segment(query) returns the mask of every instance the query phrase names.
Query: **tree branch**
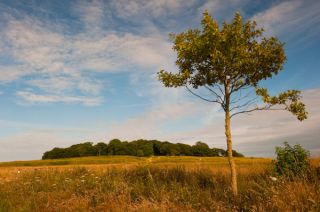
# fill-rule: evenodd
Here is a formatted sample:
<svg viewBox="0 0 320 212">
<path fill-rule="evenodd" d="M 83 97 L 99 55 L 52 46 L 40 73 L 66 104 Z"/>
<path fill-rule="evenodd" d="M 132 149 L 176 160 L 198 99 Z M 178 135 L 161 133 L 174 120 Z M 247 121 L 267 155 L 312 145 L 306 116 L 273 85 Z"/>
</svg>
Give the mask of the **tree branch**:
<svg viewBox="0 0 320 212">
<path fill-rule="evenodd" d="M 249 110 L 245 110 L 234 113 L 229 117 L 231 118 L 239 114 L 248 113 L 255 111 L 266 110 L 286 110 L 284 109 L 276 108 L 272 108 L 271 109 L 272 105 L 266 105 L 268 106 L 261 107 L 257 107 Z"/>
<path fill-rule="evenodd" d="M 222 102 L 221 102 L 217 100 L 210 100 L 203 97 L 199 95 L 194 92 L 187 86 L 184 87 L 190 92 L 190 93 L 199 98 L 203 100 L 208 102 L 212 102 L 220 104 L 222 106 L 223 106 Z"/>
<path fill-rule="evenodd" d="M 224 103 L 224 101 L 220 95 L 215 91 L 208 86 L 204 85 L 204 87 L 208 89 L 210 91 L 215 95 L 216 95 L 216 97 L 220 99 L 221 103 L 225 104 Z"/>
<path fill-rule="evenodd" d="M 245 103 L 241 105 L 235 106 L 230 109 L 230 112 L 235 109 L 239 109 L 244 107 L 248 107 L 247 108 L 253 104 L 254 103 L 255 103 L 258 97 L 254 97 L 256 98 L 251 99 Z"/>
</svg>

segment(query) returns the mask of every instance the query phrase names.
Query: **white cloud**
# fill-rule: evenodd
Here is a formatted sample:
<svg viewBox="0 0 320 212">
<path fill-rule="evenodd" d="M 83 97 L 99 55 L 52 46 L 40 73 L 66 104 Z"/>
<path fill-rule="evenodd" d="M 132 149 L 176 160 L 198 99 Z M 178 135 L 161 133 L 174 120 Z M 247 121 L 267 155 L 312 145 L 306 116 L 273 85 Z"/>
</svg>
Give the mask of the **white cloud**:
<svg viewBox="0 0 320 212">
<path fill-rule="evenodd" d="M 26 75 L 28 75 L 32 73 L 32 71 L 27 70 L 22 66 L 6 65 L 8 66 L 2 65 L 0 65 L 0 84 L 3 83 L 8 83 L 17 80 Z"/>
<path fill-rule="evenodd" d="M 186 127 L 191 128 L 198 127 L 195 123 L 185 120 L 189 119 L 194 120 L 202 119 L 204 122 L 213 117 L 219 116 L 219 109 L 218 105 L 208 104 L 192 97 L 183 89 L 171 89 L 154 86 L 152 90 L 146 91 L 141 95 L 146 95 L 153 96 L 151 107 L 146 110 L 137 116 L 130 118 L 124 122 L 116 123 L 112 123 L 107 129 L 107 136 L 110 138 L 115 137 L 127 140 L 142 138 L 147 138 L 151 139 L 154 138 L 166 140 L 187 142 L 190 141 L 195 141 L 191 138 L 187 139 L 176 136 L 171 132 L 176 130 L 174 129 L 167 129 L 171 127 L 177 127 L 177 123 L 184 121 L 183 126 L 178 126 L 178 128 Z M 182 134 L 186 134 L 188 133 L 182 129 Z"/>
<path fill-rule="evenodd" d="M 61 96 L 57 95 L 53 95 L 47 94 L 49 95 L 36 94 L 29 91 L 18 91 L 16 94 L 17 96 L 30 103 L 77 103 L 81 103 L 88 106 L 93 106 L 100 105 L 102 101 L 101 98 L 97 97 L 76 96 L 65 96 L 67 95 Z"/>
<path fill-rule="evenodd" d="M 41 159 L 42 154 L 47 151 L 54 147 L 66 147 L 73 144 L 79 142 L 75 139 L 69 139 L 65 136 L 63 136 L 56 131 L 31 130 L 29 131 L 23 132 L 10 137 L 1 139 L 0 161 L 5 161 L 33 159 Z"/>
<path fill-rule="evenodd" d="M 192 143 L 199 140 L 205 141 L 212 146 L 226 148 L 225 142 L 224 125 L 224 113 L 220 111 L 218 105 L 200 101 L 194 102 L 186 99 L 182 96 L 177 96 L 165 101 L 159 100 L 159 105 L 155 105 L 147 111 L 123 123 L 114 124 L 107 130 L 108 136 L 114 137 L 118 137 L 122 139 L 154 138 L 179 142 L 183 142 Z M 318 148 L 319 133 L 320 111 L 318 106 L 320 103 L 320 89 L 303 91 L 303 101 L 306 105 L 309 113 L 309 118 L 302 122 L 298 121 L 293 115 L 286 111 L 261 111 L 253 113 L 250 116 L 242 115 L 232 119 L 232 135 L 235 148 L 249 155 L 272 156 L 275 145 L 281 145 L 283 141 L 287 140 L 292 143 L 297 142 L 311 150 Z M 186 130 L 180 129 L 166 134 L 166 126 L 188 117 L 196 117 L 202 121 L 202 123 L 191 123 L 184 122 L 182 128 L 186 126 Z M 189 127 L 190 123 L 192 127 Z"/>
<path fill-rule="evenodd" d="M 76 13 L 79 14 L 82 21 L 85 25 L 86 31 L 92 34 L 99 32 L 103 21 L 104 21 L 104 5 L 102 1 L 96 0 L 92 0 L 94 1 L 79 1 L 82 3 L 78 4 L 80 3 L 75 4 L 75 8 L 74 8 Z"/>
<path fill-rule="evenodd" d="M 196 0 L 153 0 L 151 1 L 145 0 L 127 1 L 125 0 L 116 0 L 112 1 L 112 3 L 113 8 L 117 11 L 117 14 L 121 17 L 128 18 L 132 18 L 132 16 L 143 16 L 146 14 L 153 17 L 163 17 L 170 14 L 177 13 L 182 10 L 187 8 L 190 7 L 195 4 Z"/>
<path fill-rule="evenodd" d="M 255 20 L 259 25 L 264 27 L 268 33 L 273 34 L 274 34 L 280 30 L 283 30 L 283 27 L 288 27 L 292 22 L 292 13 L 295 13 L 297 9 L 301 6 L 302 2 L 300 1 L 286 1 L 279 4 L 257 14 L 252 17 L 252 20 Z"/>
<path fill-rule="evenodd" d="M 92 95 L 95 99 L 100 95 L 104 82 L 89 73 L 111 73 L 128 72 L 132 74 L 140 73 L 146 70 L 156 70 L 163 68 L 163 64 L 170 64 L 164 66 L 172 69 L 173 65 L 173 54 L 171 47 L 166 38 L 155 34 L 144 36 L 137 35 L 130 33 L 119 33 L 108 31 L 102 28 L 101 23 L 105 15 L 101 9 L 105 6 L 99 1 L 88 2 L 84 0 L 75 10 L 82 18 L 85 29 L 77 34 L 71 33 L 65 33 L 66 26 L 60 26 L 56 24 L 52 27 L 50 22 L 46 21 L 41 21 L 31 16 L 24 15 L 24 19 L 19 19 L 8 16 L 7 25 L 0 33 L 4 38 L 0 43 L 10 47 L 7 52 L 15 63 L 20 65 L 1 66 L 1 71 L 0 82 L 10 82 L 19 80 L 25 76 L 32 76 L 32 78 L 24 80 L 25 85 L 39 89 L 47 93 L 52 96 L 58 96 L 63 97 L 65 93 L 75 93 L 79 92 L 86 95 Z M 85 101 L 72 101 L 80 103 Z M 67 95 L 65 99 L 70 99 Z"/>
<path fill-rule="evenodd" d="M 198 19 L 202 18 L 202 15 L 205 10 L 208 10 L 209 12 L 213 17 L 214 18 L 219 20 L 217 21 L 223 21 L 233 17 L 236 11 L 240 11 L 241 12 L 243 7 L 244 7 L 251 2 L 248 0 L 206 0 L 198 9 Z"/>
<path fill-rule="evenodd" d="M 319 36 L 320 31 L 318 27 L 316 27 L 320 21 L 320 16 L 319 12 L 320 8 L 320 2 L 312 0 L 305 1 L 297 0 L 293 0 L 291 1 L 285 1 L 273 6 L 272 7 L 254 15 L 251 19 L 256 21 L 258 25 L 263 27 L 268 35 L 280 35 L 285 34 L 287 39 L 295 39 L 295 42 L 300 41 L 304 41 L 308 40 L 312 36 Z M 295 33 L 289 33 L 293 31 Z"/>
</svg>

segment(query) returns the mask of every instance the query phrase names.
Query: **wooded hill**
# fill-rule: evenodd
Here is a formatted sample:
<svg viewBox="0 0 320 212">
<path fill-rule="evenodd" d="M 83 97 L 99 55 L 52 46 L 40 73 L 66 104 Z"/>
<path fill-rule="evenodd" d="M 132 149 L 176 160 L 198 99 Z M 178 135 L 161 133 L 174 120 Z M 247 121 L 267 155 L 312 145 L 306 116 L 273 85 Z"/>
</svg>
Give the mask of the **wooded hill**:
<svg viewBox="0 0 320 212">
<path fill-rule="evenodd" d="M 117 155 L 146 156 L 153 156 L 151 155 L 160 156 L 223 156 L 221 157 L 227 156 L 227 152 L 225 150 L 217 148 L 211 148 L 205 143 L 198 141 L 195 145 L 191 145 L 179 143 L 162 142 L 157 140 L 146 140 L 142 139 L 136 140 L 129 142 L 125 141 L 121 141 L 118 139 L 112 139 L 108 144 L 101 142 L 94 144 L 91 142 L 87 142 L 73 145 L 69 147 L 65 148 L 54 148 L 51 150 L 44 153 L 42 159 L 51 159 L 64 158 L 79 157 L 90 156 L 113 155 Z M 239 153 L 234 150 L 232 154 L 236 157 L 243 157 L 242 153 Z"/>
</svg>

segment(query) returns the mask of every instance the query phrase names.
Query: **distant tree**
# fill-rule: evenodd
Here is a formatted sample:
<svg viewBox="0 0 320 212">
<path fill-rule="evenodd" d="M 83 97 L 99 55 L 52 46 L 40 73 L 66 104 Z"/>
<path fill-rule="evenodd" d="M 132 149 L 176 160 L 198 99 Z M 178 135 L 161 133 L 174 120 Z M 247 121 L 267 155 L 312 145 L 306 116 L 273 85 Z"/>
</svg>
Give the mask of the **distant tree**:
<svg viewBox="0 0 320 212">
<path fill-rule="evenodd" d="M 126 146 L 127 150 L 128 151 L 126 151 L 128 155 L 136 156 L 137 155 L 138 147 L 137 149 L 137 144 L 136 144 L 133 142 L 129 142 Z"/>
<path fill-rule="evenodd" d="M 213 156 L 221 156 L 219 157 L 223 156 L 227 156 L 227 152 L 225 150 L 217 148 L 213 148 L 211 149 L 212 155 Z"/>
<path fill-rule="evenodd" d="M 266 88 L 259 88 L 259 82 L 275 75 L 281 70 L 286 59 L 283 47 L 284 44 L 274 37 L 267 38 L 262 36 L 264 29 L 257 29 L 254 21 L 243 22 L 241 15 L 238 12 L 231 23 L 224 22 L 220 28 L 218 24 L 206 11 L 203 16 L 202 23 L 202 29 L 193 29 L 177 34 L 172 34 L 171 37 L 174 43 L 173 48 L 177 53 L 177 57 L 176 64 L 179 69 L 179 73 L 173 73 L 162 70 L 158 73 L 159 79 L 166 87 L 185 87 L 188 92 L 205 101 L 219 104 L 225 113 L 225 131 L 228 156 L 231 173 L 231 185 L 234 196 L 237 196 L 237 184 L 236 169 L 232 154 L 232 143 L 230 125 L 230 119 L 237 115 L 254 111 L 280 109 L 286 110 L 297 116 L 298 120 L 302 121 L 307 118 L 307 113 L 305 110 L 305 106 L 300 100 L 301 96 L 299 90 L 291 90 L 281 93 L 277 96 L 270 96 Z M 252 98 L 250 92 L 245 92 L 255 89 L 256 95 L 262 97 L 262 103 L 258 104 L 256 98 Z M 274 108 L 277 104 L 279 108 Z"/>
<path fill-rule="evenodd" d="M 163 142 L 163 143 L 160 148 L 160 153 L 161 155 L 165 155 L 172 156 L 179 155 L 180 151 L 178 145 L 176 145 L 172 143 L 167 142 Z"/>
<path fill-rule="evenodd" d="M 137 155 L 135 156 L 142 157 L 144 156 L 144 154 L 143 150 L 139 149 L 137 152 Z"/>
<path fill-rule="evenodd" d="M 187 144 L 177 143 L 177 145 L 180 151 L 180 154 L 179 155 L 187 156 L 191 156 L 193 155 L 192 148 L 191 146 Z"/>
<path fill-rule="evenodd" d="M 42 159 L 66 158 L 77 157 L 91 156 L 108 155 L 119 155 L 146 156 L 156 155 L 173 156 L 177 155 L 196 156 L 225 156 L 225 150 L 216 148 L 210 149 L 207 144 L 202 142 L 198 142 L 193 146 L 186 144 L 179 143 L 175 144 L 167 141 L 163 142 L 156 140 L 148 140 L 140 139 L 129 142 L 117 139 L 113 139 L 107 144 L 100 142 L 95 145 L 91 142 L 87 142 L 73 145 L 69 147 L 65 148 L 55 148 L 50 151 L 44 152 Z M 242 154 L 236 153 L 240 155 Z"/>
<path fill-rule="evenodd" d="M 153 148 L 153 147 L 152 143 L 148 143 L 150 144 L 145 144 L 140 146 L 139 149 L 140 150 L 144 151 L 143 152 L 143 155 L 146 156 L 150 156 L 154 155 Z"/>
<path fill-rule="evenodd" d="M 118 139 L 113 139 L 109 141 L 108 148 L 108 155 L 117 155 L 117 153 L 121 150 L 121 146 L 122 144 L 120 140 Z"/>
<path fill-rule="evenodd" d="M 196 144 L 192 146 L 193 155 L 198 156 L 209 156 L 211 155 L 211 151 L 208 145 L 207 144 L 200 141 L 196 142 Z"/>
<path fill-rule="evenodd" d="M 100 142 L 95 145 L 95 146 L 97 153 L 98 156 L 103 155 L 107 155 L 108 147 L 108 145 L 102 142 Z"/>
<path fill-rule="evenodd" d="M 234 150 L 232 150 L 232 153 L 233 157 L 244 157 L 244 155 Z"/>
<path fill-rule="evenodd" d="M 88 156 L 97 155 L 96 149 L 94 147 L 92 142 L 85 142 L 85 143 L 74 145 L 69 148 L 74 148 L 75 152 L 79 153 L 78 154 L 77 157 L 81 157 Z"/>
<path fill-rule="evenodd" d="M 161 154 L 160 150 L 163 142 L 157 140 L 153 140 L 151 141 L 153 144 L 153 149 L 154 155 L 161 155 Z"/>
</svg>

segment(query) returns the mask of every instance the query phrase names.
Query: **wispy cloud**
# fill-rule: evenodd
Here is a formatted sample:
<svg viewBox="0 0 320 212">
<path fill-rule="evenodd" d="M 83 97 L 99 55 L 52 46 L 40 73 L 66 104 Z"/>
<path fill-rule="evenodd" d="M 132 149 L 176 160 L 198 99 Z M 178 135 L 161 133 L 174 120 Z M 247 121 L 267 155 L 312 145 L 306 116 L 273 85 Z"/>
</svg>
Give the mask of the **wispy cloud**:
<svg viewBox="0 0 320 212">
<path fill-rule="evenodd" d="M 134 139 L 142 137 L 155 138 L 179 142 L 180 141 L 193 143 L 194 141 L 201 140 L 206 142 L 213 146 L 225 148 L 224 121 L 224 114 L 220 111 L 217 105 L 200 102 L 194 102 L 181 98 L 172 99 L 166 104 L 162 104 L 152 107 L 147 111 L 125 122 L 114 125 L 108 130 L 108 136 L 117 137 L 124 139 Z M 232 132 L 235 148 L 240 150 L 249 155 L 257 155 L 272 156 L 275 145 L 280 145 L 283 141 L 287 140 L 292 143 L 296 142 L 300 143 L 299 138 L 305 141 L 302 145 L 312 150 L 316 147 L 320 136 L 319 131 L 320 109 L 316 106 L 320 104 L 320 89 L 314 89 L 303 92 L 303 100 L 307 107 L 309 114 L 309 118 L 303 122 L 299 122 L 293 115 L 285 111 L 262 111 L 253 113 L 249 116 L 239 116 L 232 120 Z M 197 117 L 197 120 L 203 120 L 197 123 L 190 123 L 193 128 L 188 128 L 188 123 L 184 122 L 183 127 L 187 129 L 175 130 L 166 135 L 165 126 L 173 122 L 190 117 L 188 118 Z"/>
<path fill-rule="evenodd" d="M 284 1 L 258 13 L 251 17 L 252 20 L 256 20 L 259 26 L 261 26 L 265 28 L 267 34 L 277 36 L 281 35 L 286 38 L 287 41 L 295 39 L 294 40 L 300 43 L 304 41 L 308 41 L 313 40 L 309 38 L 314 38 L 320 36 L 320 31 L 319 27 L 317 27 L 320 23 L 320 16 L 319 12 L 320 8 L 320 2 L 316 0 L 309 0 L 305 1 L 299 0 L 293 0 L 291 1 Z M 304 42 L 304 46 L 306 43 Z"/>
<path fill-rule="evenodd" d="M 42 22 L 34 17 L 25 14 L 23 19 L 8 16 L 7 26 L 0 33 L 5 39 L 0 42 L 5 42 L 5 46 L 10 46 L 9 51 L 13 64 L 2 67 L 2 74 L 0 78 L 0 82 L 10 82 L 18 80 L 25 76 L 32 76 L 32 79 L 24 79 L 25 86 L 36 88 L 46 92 L 50 95 L 63 97 L 66 92 L 71 93 L 75 96 L 78 92 L 95 97 L 99 96 L 104 82 L 89 73 L 113 73 L 126 72 L 133 73 L 148 70 L 154 70 L 158 69 L 169 61 L 172 56 L 171 45 L 167 42 L 167 38 L 158 35 L 142 36 L 133 34 L 129 32 L 123 34 L 112 31 L 106 31 L 101 25 L 104 15 L 101 9 L 104 6 L 101 1 L 84 2 L 74 10 L 78 12 L 85 27 L 84 30 L 76 34 L 69 33 L 65 33 L 61 30 L 67 27 L 61 26 L 50 28 L 50 21 L 46 20 Z M 85 101 L 72 101 L 80 103 Z M 67 95 L 65 99 L 71 99 Z"/>
<path fill-rule="evenodd" d="M 1 74 L 0 75 L 0 84 L 9 83 L 13 81 L 17 80 L 26 75 L 31 74 L 32 71 L 28 72 L 24 71 L 23 66 L 15 65 L 0 65 Z"/>
<path fill-rule="evenodd" d="M 93 106 L 100 105 L 102 102 L 101 98 L 97 97 L 76 96 L 69 96 L 63 95 L 63 96 L 47 94 L 36 94 L 30 91 L 19 91 L 15 94 L 19 97 L 29 103 L 34 103 L 32 104 L 39 103 L 81 103 L 88 106 Z"/>
<path fill-rule="evenodd" d="M 159 17 L 164 18 L 164 16 L 170 15 L 181 12 L 181 10 L 189 8 L 197 2 L 194 0 L 154 0 L 150 1 L 142 0 L 133 1 L 119 0 L 114 0 L 111 4 L 116 11 L 119 15 L 120 17 L 127 18 L 131 18 L 135 16 L 139 16 L 141 17 L 147 14 L 152 17 L 159 18 Z"/>
</svg>

